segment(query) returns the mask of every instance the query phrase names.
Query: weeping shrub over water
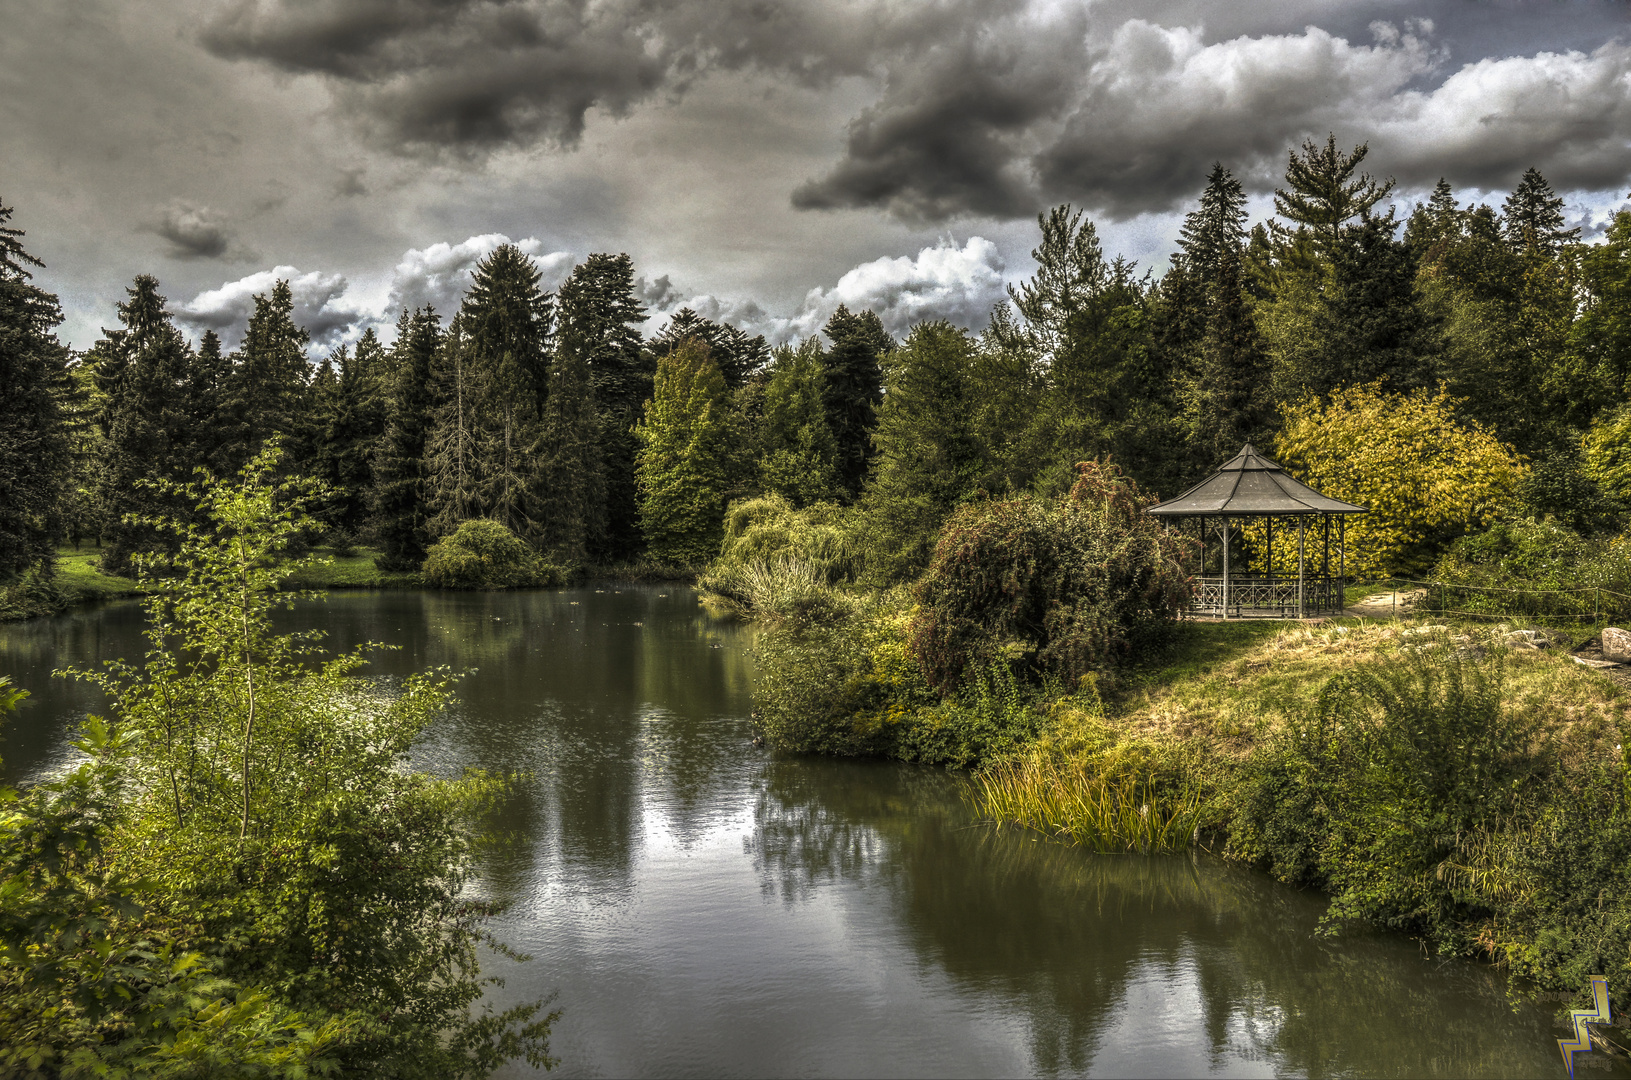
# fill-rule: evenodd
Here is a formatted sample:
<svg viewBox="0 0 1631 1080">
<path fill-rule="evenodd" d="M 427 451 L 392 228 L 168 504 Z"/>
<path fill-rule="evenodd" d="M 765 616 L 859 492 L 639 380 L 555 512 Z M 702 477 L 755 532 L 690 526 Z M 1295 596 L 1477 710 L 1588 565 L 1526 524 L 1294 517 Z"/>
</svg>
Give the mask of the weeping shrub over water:
<svg viewBox="0 0 1631 1080">
<path fill-rule="evenodd" d="M 920 608 L 910 627 L 911 651 L 931 684 L 946 694 L 957 688 L 964 674 L 1001 658 L 1019 660 L 1034 673 L 1055 675 L 1069 687 L 1086 673 L 1121 661 L 1146 642 L 1156 639 L 1188 603 L 1191 587 L 1181 561 L 1189 541 L 1170 532 L 1142 510 L 1156 502 L 1110 463 L 1085 462 L 1069 495 L 1055 503 L 1026 499 L 966 505 L 943 526 L 931 565 L 916 590 Z"/>
</svg>

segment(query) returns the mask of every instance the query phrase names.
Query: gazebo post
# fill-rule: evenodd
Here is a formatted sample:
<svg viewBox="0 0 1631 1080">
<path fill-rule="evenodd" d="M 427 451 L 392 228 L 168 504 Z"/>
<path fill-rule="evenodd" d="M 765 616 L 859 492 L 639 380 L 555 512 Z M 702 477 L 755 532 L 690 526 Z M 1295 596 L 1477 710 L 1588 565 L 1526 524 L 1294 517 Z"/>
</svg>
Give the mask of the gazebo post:
<svg viewBox="0 0 1631 1080">
<path fill-rule="evenodd" d="M 1228 518 L 1224 516 L 1222 537 L 1223 545 L 1222 566 L 1223 576 L 1221 618 L 1227 621 L 1230 595 L 1230 540 Z"/>
<path fill-rule="evenodd" d="M 1325 605 L 1328 609 L 1331 605 L 1331 583 L 1329 569 L 1329 557 L 1330 535 L 1329 525 L 1330 519 L 1330 514 L 1322 514 L 1322 580 L 1324 581 Z"/>
<path fill-rule="evenodd" d="M 1345 531 L 1346 517 L 1342 517 L 1339 521 L 1339 584 L 1342 590 L 1339 607 L 1345 605 Z"/>
<path fill-rule="evenodd" d="M 1305 591 L 1305 539 L 1306 515 L 1298 515 L 1298 619 L 1306 618 Z"/>
</svg>

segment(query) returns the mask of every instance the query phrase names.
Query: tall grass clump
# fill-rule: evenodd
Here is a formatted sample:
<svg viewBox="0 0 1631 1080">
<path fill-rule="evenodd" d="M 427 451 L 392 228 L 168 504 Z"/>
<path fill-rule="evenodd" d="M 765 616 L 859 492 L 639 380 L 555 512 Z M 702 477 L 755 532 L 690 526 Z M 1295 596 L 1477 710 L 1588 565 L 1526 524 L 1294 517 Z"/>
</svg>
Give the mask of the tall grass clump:
<svg viewBox="0 0 1631 1080">
<path fill-rule="evenodd" d="M 774 494 L 734 502 L 726 513 L 720 554 L 697 580 L 703 595 L 746 617 L 764 617 L 802 622 L 829 621 L 842 617 L 852 606 L 837 586 L 853 576 L 856 559 L 848 530 L 849 512 L 828 502 L 797 510 L 781 495 Z"/>
<path fill-rule="evenodd" d="M 1090 760 L 1061 761 L 1042 755 L 1031 755 L 1017 762 L 1001 764 L 977 774 L 973 781 L 976 809 L 992 821 L 1016 824 L 1100 852 L 1179 850 L 1189 846 L 1205 818 L 1207 804 L 1197 783 L 1167 784 L 1153 774 L 1121 773 Z"/>
</svg>

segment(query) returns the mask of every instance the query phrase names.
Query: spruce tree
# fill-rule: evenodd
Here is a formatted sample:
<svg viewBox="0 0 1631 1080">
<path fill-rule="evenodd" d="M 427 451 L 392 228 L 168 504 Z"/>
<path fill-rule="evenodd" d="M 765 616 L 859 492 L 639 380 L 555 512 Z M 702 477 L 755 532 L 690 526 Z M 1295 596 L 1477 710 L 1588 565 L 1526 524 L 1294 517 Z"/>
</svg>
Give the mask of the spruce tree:
<svg viewBox="0 0 1631 1080">
<path fill-rule="evenodd" d="M 286 443 L 285 466 L 295 473 L 309 468 L 315 449 L 309 424 L 313 416 L 308 392 L 311 370 L 305 354 L 310 335 L 292 321 L 293 303 L 289 281 L 278 280 L 270 295 L 257 295 L 244 340 L 235 354 L 227 406 L 233 426 L 225 456 L 234 472 L 259 453 L 268 439 L 280 435 Z"/>
<path fill-rule="evenodd" d="M 1417 203 L 1407 223 L 1404 241 L 1418 265 L 1431 262 L 1446 244 L 1454 242 L 1462 233 L 1464 215 L 1459 209 L 1451 187 L 1445 179 L 1440 178 L 1426 204 Z"/>
<path fill-rule="evenodd" d="M 336 491 L 336 502 L 330 513 L 331 526 L 338 532 L 343 543 L 362 538 L 367 528 L 372 477 L 371 460 L 385 431 L 385 409 L 383 379 L 389 361 L 373 327 L 368 328 L 352 350 L 341 347 L 334 356 L 337 367 L 333 396 L 322 416 L 323 435 L 320 474 Z"/>
<path fill-rule="evenodd" d="M 865 522 L 868 574 L 889 583 L 914 576 L 927 565 L 941 524 L 950 511 L 970 493 L 989 465 L 975 430 L 974 370 L 977 345 L 965 332 L 942 321 L 916 325 L 904 345 L 889 356 L 889 388 L 881 406 L 875 437 L 878 454 L 873 473 L 861 502 Z"/>
<path fill-rule="evenodd" d="M 1245 224 L 1247 217 L 1243 188 L 1220 163 L 1215 163 L 1201 197 L 1199 208 L 1187 215 L 1180 234 L 1179 247 L 1185 266 L 1208 288 L 1221 277 L 1225 259 L 1238 255 L 1246 240 Z"/>
<path fill-rule="evenodd" d="M 878 316 L 870 310 L 855 315 L 841 304 L 823 328 L 832 345 L 824 356 L 823 403 L 836 448 L 835 464 L 841 489 L 848 498 L 858 495 L 865 481 L 872 452 L 871 440 L 883 388 L 881 360 L 896 344 L 884 329 Z"/>
<path fill-rule="evenodd" d="M 1391 391 L 1407 391 L 1430 384 L 1434 377 L 1435 340 L 1431 324 L 1417 301 L 1415 286 L 1416 266 L 1407 246 L 1393 238 L 1394 226 L 1391 217 L 1380 218 L 1367 215 L 1362 222 L 1349 228 L 1333 260 L 1331 281 L 1318 327 L 1325 357 L 1323 381 L 1307 387 L 1320 395 L 1342 386 L 1354 386 L 1385 378 Z"/>
<path fill-rule="evenodd" d="M 188 438 L 187 457 L 193 466 L 203 466 L 217 476 L 231 475 L 232 464 L 228 456 L 228 441 L 231 436 L 227 411 L 232 375 L 231 360 L 222 353 L 220 338 L 210 329 L 204 333 L 187 369 L 183 392 L 188 421 Z"/>
<path fill-rule="evenodd" d="M 560 335 L 573 334 L 587 362 L 597 410 L 605 496 L 604 525 L 595 536 L 590 556 L 605 561 L 633 559 L 644 541 L 639 528 L 639 501 L 634 479 L 637 444 L 632 433 L 644 402 L 651 397 L 656 357 L 643 347 L 639 326 L 648 317 L 634 290 L 634 266 L 627 254 L 596 253 L 577 266 L 561 288 L 557 303 Z"/>
<path fill-rule="evenodd" d="M 451 535 L 463 521 L 484 516 L 486 490 L 482 482 L 484 424 L 481 416 L 490 398 L 489 371 L 478 363 L 465 331 L 464 319 L 456 316 L 437 353 L 432 368 L 432 396 L 436 403 L 426 446 L 426 500 L 430 517 L 427 527 L 433 537 Z"/>
<path fill-rule="evenodd" d="M 1276 213 L 1287 220 L 1310 229 L 1329 256 L 1343 235 L 1344 225 L 1366 215 L 1393 190 L 1393 179 L 1378 183 L 1367 174 L 1354 175 L 1368 153 L 1368 144 L 1357 145 L 1350 154 L 1338 151 L 1333 132 L 1323 147 L 1311 140 L 1304 141 L 1301 154 L 1293 150 L 1289 155 L 1285 189 L 1277 189 L 1274 197 Z M 1277 226 L 1282 235 L 1291 232 L 1283 226 Z"/>
<path fill-rule="evenodd" d="M 579 331 L 580 322 L 564 318 L 550 374 L 551 389 L 533 458 L 538 474 L 537 540 L 539 548 L 558 563 L 583 564 L 606 527 L 606 495 L 602 468 L 599 420 L 589 361 L 594 342 Z"/>
<path fill-rule="evenodd" d="M 774 350 L 770 376 L 765 390 L 759 443 L 760 481 L 765 490 L 780 494 L 797 507 L 838 497 L 840 492 L 836 467 L 837 445 L 830 430 L 823 402 L 824 359 L 819 338 L 811 337 L 796 349 L 783 345 Z"/>
<path fill-rule="evenodd" d="M 1194 453 L 1193 470 L 1199 474 L 1233 457 L 1246 442 L 1265 443 L 1273 428 L 1270 384 L 1272 372 L 1242 283 L 1242 258 L 1238 250 L 1225 248 L 1218 269 L 1219 276 L 1211 291 L 1210 317 L 1200 346 L 1194 391 L 1186 405 L 1190 427 L 1188 441 Z"/>
<path fill-rule="evenodd" d="M 376 538 L 381 552 L 376 562 L 386 570 L 416 570 L 423 561 L 428 540 L 425 471 L 425 451 L 435 403 L 431 393 L 431 370 L 443 337 L 439 319 L 429 305 L 411 314 L 405 309 L 400 317 L 385 379 L 385 429 L 373 461 L 373 505 Z"/>
<path fill-rule="evenodd" d="M 1565 229 L 1562 211 L 1563 199 L 1557 195 L 1539 171 L 1532 167 L 1525 172 L 1517 186 L 1502 205 L 1502 232 L 1513 252 L 1533 251 L 1548 257 L 1556 256 L 1564 244 L 1579 240 L 1580 228 Z"/>
<path fill-rule="evenodd" d="M 7 225 L 13 210 L 0 202 L 0 582 L 9 582 L 33 567 L 48 577 L 54 569 L 53 546 L 61 531 L 60 503 L 73 461 L 61 397 L 68 390 L 67 349 L 58 342 L 53 331 L 64 320 L 56 297 L 32 284 L 30 268 L 44 266 L 22 246 L 23 231 Z"/>
<path fill-rule="evenodd" d="M 1093 222 L 1066 203 L 1037 218 L 1043 235 L 1040 246 L 1031 253 L 1038 266 L 1035 275 L 1017 288 L 1010 284 L 1008 294 L 1024 321 L 1023 331 L 1044 364 L 1050 364 L 1064 344 L 1067 324 L 1088 298 L 1103 291 L 1109 273 Z"/>
<path fill-rule="evenodd" d="M 731 411 L 731 394 L 705 343 L 695 338 L 687 340 L 658 361 L 652 400 L 648 401 L 636 435 L 640 446 L 636 472 L 641 498 L 641 522 L 650 555 L 670 563 L 703 563 L 717 555 L 723 536 L 723 513 L 730 498 L 739 492 L 743 462 Z"/>
<path fill-rule="evenodd" d="M 535 524 L 527 509 L 535 494 L 529 486 L 535 474 L 526 452 L 536 441 L 548 390 L 549 346 L 554 317 L 553 297 L 539 288 L 540 274 L 530 259 L 515 246 L 507 244 L 496 249 L 478 264 L 460 311 L 471 367 L 477 370 L 484 395 L 477 413 L 485 425 L 479 443 L 480 500 L 486 514 L 519 535 L 530 535 Z"/>
<path fill-rule="evenodd" d="M 91 350 L 103 407 L 99 422 L 105 441 L 97 479 L 98 499 L 106 515 L 104 534 L 107 544 L 100 561 L 105 573 L 131 574 L 131 557 L 138 553 L 174 547 L 174 537 L 139 521 L 129 520 L 163 514 L 188 518 L 191 508 L 175 504 L 141 482 L 162 479 L 188 481 L 195 462 L 187 458 L 191 420 L 184 391 L 193 362 L 188 344 L 173 324 L 155 277 L 139 274 L 116 310 L 123 329 L 108 332 Z"/>
</svg>

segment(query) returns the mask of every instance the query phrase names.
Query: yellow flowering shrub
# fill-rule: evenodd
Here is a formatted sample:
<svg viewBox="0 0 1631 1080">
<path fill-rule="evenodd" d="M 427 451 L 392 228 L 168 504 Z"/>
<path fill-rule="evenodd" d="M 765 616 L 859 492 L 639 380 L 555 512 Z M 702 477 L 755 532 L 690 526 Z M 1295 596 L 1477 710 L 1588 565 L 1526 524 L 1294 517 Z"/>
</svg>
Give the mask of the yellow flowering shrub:
<svg viewBox="0 0 1631 1080">
<path fill-rule="evenodd" d="M 1454 401 L 1443 387 L 1404 394 L 1386 392 L 1379 383 L 1335 391 L 1328 402 L 1311 398 L 1289 408 L 1275 446 L 1277 459 L 1298 479 L 1329 496 L 1370 508 L 1368 513 L 1348 518 L 1346 568 L 1350 576 L 1380 576 L 1423 572 L 1441 546 L 1461 534 L 1486 527 L 1513 498 L 1527 468 L 1516 452 L 1478 424 L 1455 417 Z M 1276 562 L 1282 561 L 1282 538 L 1276 535 Z M 1294 546 L 1294 532 L 1285 538 Z"/>
</svg>

